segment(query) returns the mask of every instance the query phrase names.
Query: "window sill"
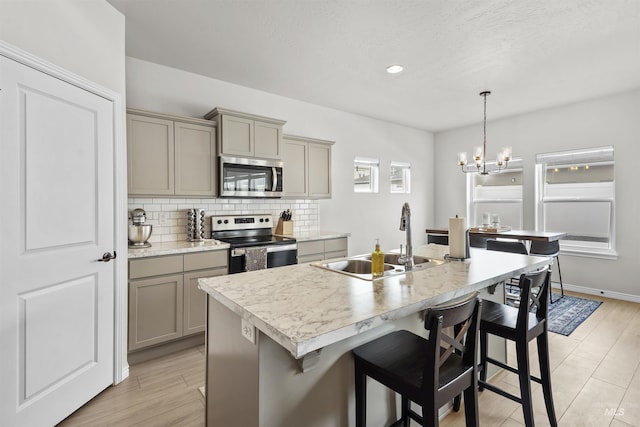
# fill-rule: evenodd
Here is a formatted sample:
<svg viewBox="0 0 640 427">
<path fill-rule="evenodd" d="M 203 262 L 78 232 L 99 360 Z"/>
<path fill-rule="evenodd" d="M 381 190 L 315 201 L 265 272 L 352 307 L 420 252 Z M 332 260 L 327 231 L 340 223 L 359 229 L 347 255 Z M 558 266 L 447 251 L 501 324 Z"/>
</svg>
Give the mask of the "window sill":
<svg viewBox="0 0 640 427">
<path fill-rule="evenodd" d="M 590 250 L 575 248 L 571 249 L 561 249 L 560 254 L 564 255 L 581 257 L 594 258 L 613 260 L 618 260 L 618 253 L 614 250 Z"/>
</svg>

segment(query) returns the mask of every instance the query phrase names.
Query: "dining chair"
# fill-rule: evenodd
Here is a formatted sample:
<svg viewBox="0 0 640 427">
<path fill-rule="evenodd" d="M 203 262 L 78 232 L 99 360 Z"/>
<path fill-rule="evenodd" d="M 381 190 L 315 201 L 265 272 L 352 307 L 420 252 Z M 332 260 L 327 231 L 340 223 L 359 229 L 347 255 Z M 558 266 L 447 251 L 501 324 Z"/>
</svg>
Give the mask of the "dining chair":
<svg viewBox="0 0 640 427">
<path fill-rule="evenodd" d="M 559 257 L 560 252 L 559 241 L 549 241 L 551 242 L 533 240 L 531 243 L 530 252 L 531 255 L 539 255 L 553 257 L 557 264 L 558 268 L 558 272 L 561 294 L 554 302 L 553 299 L 553 294 L 550 290 L 550 300 L 552 304 L 565 296 L 564 291 L 561 271 Z"/>
<path fill-rule="evenodd" d="M 487 250 L 499 251 L 519 254 L 528 255 L 527 249 L 523 242 L 519 241 L 489 240 L 487 242 Z M 520 298 L 517 288 L 517 281 L 520 279 L 512 277 L 508 283 L 506 283 L 507 290 L 506 297 L 510 300 L 514 301 L 514 305 L 518 303 Z"/>
<path fill-rule="evenodd" d="M 446 234 L 427 234 L 427 243 L 432 243 L 442 245 L 448 245 L 449 243 L 448 235 Z"/>
<path fill-rule="evenodd" d="M 477 386 L 478 376 L 477 349 L 477 337 L 482 304 L 476 292 L 460 300 L 429 308 L 425 312 L 424 326 L 428 333 L 428 339 L 403 329 L 392 332 L 354 349 L 356 409 L 356 427 L 366 427 L 366 387 L 368 376 L 401 395 L 401 418 L 392 425 L 408 426 L 411 418 L 424 426 L 439 426 L 438 410 L 455 396 L 463 393 L 466 426 L 478 426 Z M 422 406 L 422 416 L 410 408 L 410 401 Z M 453 330 L 458 331 L 452 336 L 448 335 Z"/>
<path fill-rule="evenodd" d="M 486 243 L 487 250 L 499 251 L 506 252 L 528 255 L 527 247 L 520 241 L 489 240 Z"/>
<path fill-rule="evenodd" d="M 526 427 L 534 426 L 533 406 L 531 388 L 531 380 L 541 384 L 545 404 L 550 425 L 556 427 L 557 423 L 552 396 L 548 341 L 548 299 L 551 272 L 547 266 L 538 271 L 521 275 L 519 280 L 520 294 L 520 304 L 518 308 L 490 301 L 483 301 L 483 308 L 480 325 L 480 369 L 479 390 L 489 390 L 521 404 Z M 497 360 L 488 355 L 488 334 L 515 341 L 517 363 L 515 367 Z M 520 396 L 515 395 L 487 381 L 487 365 L 490 363 L 518 375 Z M 529 343 L 536 338 L 540 373 L 540 379 L 530 374 Z"/>
</svg>

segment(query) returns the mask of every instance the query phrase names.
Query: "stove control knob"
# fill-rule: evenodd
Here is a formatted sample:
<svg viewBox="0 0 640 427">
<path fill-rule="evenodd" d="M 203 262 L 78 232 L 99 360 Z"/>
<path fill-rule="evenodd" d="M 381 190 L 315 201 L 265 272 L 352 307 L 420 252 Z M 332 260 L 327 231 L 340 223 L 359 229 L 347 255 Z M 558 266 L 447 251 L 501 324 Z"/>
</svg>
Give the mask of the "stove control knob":
<svg viewBox="0 0 640 427">
<path fill-rule="evenodd" d="M 265 222 L 269 222 L 269 218 L 267 218 L 266 217 Z"/>
<path fill-rule="evenodd" d="M 218 219 L 220 220 L 217 220 L 217 224 L 222 224 L 222 220 Z"/>
<path fill-rule="evenodd" d="M 264 218 L 260 218 L 260 220 L 259 220 L 261 223 L 265 221 Z"/>
<path fill-rule="evenodd" d="M 226 218 L 224 221 L 224 224 L 228 224 L 229 222 Z"/>
</svg>

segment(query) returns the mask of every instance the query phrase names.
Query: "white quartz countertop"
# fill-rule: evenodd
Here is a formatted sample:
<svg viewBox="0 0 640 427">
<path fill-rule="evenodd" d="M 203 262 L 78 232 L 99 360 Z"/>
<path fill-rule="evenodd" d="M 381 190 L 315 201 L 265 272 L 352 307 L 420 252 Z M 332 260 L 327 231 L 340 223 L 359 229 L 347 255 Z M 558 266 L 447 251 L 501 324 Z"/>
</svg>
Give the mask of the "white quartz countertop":
<svg viewBox="0 0 640 427">
<path fill-rule="evenodd" d="M 295 237 L 296 241 L 301 242 L 317 240 L 323 240 L 337 238 L 350 237 L 351 233 L 322 230 L 315 230 L 309 231 L 297 232 L 293 234 L 289 235 L 279 235 L 286 237 Z"/>
<path fill-rule="evenodd" d="M 152 247 L 142 248 L 128 248 L 128 259 L 165 255 L 181 254 L 200 251 L 223 250 L 229 249 L 229 244 L 212 239 L 206 239 L 201 242 L 177 241 L 170 242 L 152 243 Z"/>
<path fill-rule="evenodd" d="M 513 276 L 550 264 L 549 258 L 490 251 L 471 248 L 471 258 L 464 261 L 451 261 L 435 267 L 414 270 L 403 275 L 372 281 L 368 281 L 316 267 L 309 263 L 223 276 L 199 279 L 199 287 L 281 345 L 297 358 L 390 321 L 408 316 L 429 307 L 489 286 Z M 443 260 L 448 246 L 429 244 L 414 249 L 414 254 Z"/>
</svg>

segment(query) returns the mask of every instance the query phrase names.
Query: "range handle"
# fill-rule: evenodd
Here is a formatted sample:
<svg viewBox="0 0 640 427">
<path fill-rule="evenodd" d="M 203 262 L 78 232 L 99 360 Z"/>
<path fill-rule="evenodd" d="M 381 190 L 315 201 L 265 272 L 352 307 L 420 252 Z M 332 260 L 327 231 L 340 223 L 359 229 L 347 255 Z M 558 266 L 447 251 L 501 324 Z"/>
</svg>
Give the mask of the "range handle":
<svg viewBox="0 0 640 427">
<path fill-rule="evenodd" d="M 267 253 L 279 252 L 297 250 L 297 244 L 293 244 L 285 245 L 271 245 L 267 246 Z M 231 256 L 234 257 L 244 256 L 246 252 L 244 248 L 231 249 Z"/>
</svg>

